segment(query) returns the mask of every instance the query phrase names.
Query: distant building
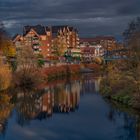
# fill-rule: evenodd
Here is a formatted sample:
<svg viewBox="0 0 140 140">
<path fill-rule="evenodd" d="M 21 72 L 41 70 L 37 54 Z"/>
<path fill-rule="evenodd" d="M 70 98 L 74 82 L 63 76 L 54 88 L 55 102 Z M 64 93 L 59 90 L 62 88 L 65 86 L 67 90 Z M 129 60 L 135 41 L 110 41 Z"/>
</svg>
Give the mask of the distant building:
<svg viewBox="0 0 140 140">
<path fill-rule="evenodd" d="M 94 57 L 95 59 L 95 48 L 94 47 L 90 47 L 86 46 L 82 48 L 81 47 L 82 61 L 86 62 L 90 62 L 93 61 Z"/>
<path fill-rule="evenodd" d="M 99 45 L 103 46 L 104 49 L 109 50 L 115 49 L 116 45 L 116 41 L 114 37 L 108 36 L 96 36 L 98 37 L 90 38 L 81 38 L 80 41 L 80 46 L 84 46 L 89 45 L 90 46 Z"/>
<path fill-rule="evenodd" d="M 92 55 L 92 57 L 99 57 L 105 55 L 103 54 L 107 52 L 105 51 L 108 51 L 116 49 L 116 41 L 114 37 L 108 37 L 102 36 L 104 37 L 98 36 L 100 37 L 90 38 L 81 38 L 80 41 L 80 47 L 83 51 L 84 49 L 82 48 L 85 48 L 85 50 L 90 50 L 90 48 L 94 48 L 94 53 L 93 55 L 93 51 L 89 51 L 87 52 L 92 52 L 92 54 L 89 53 L 89 55 Z"/>
</svg>

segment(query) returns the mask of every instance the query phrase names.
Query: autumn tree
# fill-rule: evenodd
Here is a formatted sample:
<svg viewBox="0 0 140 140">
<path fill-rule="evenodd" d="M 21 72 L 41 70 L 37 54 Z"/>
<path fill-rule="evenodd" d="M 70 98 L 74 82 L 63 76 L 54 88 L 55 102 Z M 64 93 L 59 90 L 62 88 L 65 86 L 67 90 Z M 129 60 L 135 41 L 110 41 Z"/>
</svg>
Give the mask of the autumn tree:
<svg viewBox="0 0 140 140">
<path fill-rule="evenodd" d="M 123 34 L 124 38 L 124 43 L 126 51 L 127 49 L 126 56 L 127 56 L 125 60 L 120 60 L 113 63 L 115 64 L 108 64 L 107 71 L 107 76 L 103 78 L 100 89 L 102 94 L 114 100 L 130 106 L 134 108 L 140 109 L 140 18 L 137 18 L 130 23 L 128 27 L 124 32 Z"/>
<path fill-rule="evenodd" d="M 20 50 L 17 55 L 17 64 L 20 69 L 22 69 L 27 68 L 25 69 L 36 68 L 37 66 L 37 57 L 34 55 L 33 50 L 30 46 L 23 46 Z"/>
<path fill-rule="evenodd" d="M 4 26 L 1 22 L 0 24 L 0 49 L 1 53 L 7 57 L 15 57 L 16 53 L 16 51 L 11 39 L 10 38 L 8 35 Z"/>
<path fill-rule="evenodd" d="M 59 48 L 60 50 L 58 43 L 58 39 L 57 38 L 53 40 L 52 48 L 53 54 L 56 58 L 57 57 L 60 56 L 60 52 Z"/>
<path fill-rule="evenodd" d="M 136 98 L 137 102 L 136 100 L 137 104 L 140 100 L 140 17 L 138 17 L 130 23 L 128 27 L 124 32 L 124 34 L 123 32 L 125 44 L 128 49 L 129 50 L 127 55 L 128 59 L 125 64 L 126 64 L 127 70 L 127 74 L 128 72 L 130 77 L 130 74 L 133 79 L 134 79 L 133 82 L 135 86 L 135 94 Z M 139 104 L 138 106 L 140 106 Z"/>
<path fill-rule="evenodd" d="M 54 56 L 57 57 L 65 56 L 64 55 L 67 49 L 66 40 L 67 39 L 63 36 L 61 36 L 59 35 L 58 37 L 53 40 L 52 48 Z"/>
<path fill-rule="evenodd" d="M 7 43 L 6 41 L 8 40 L 6 34 L 5 29 L 3 25 L 4 24 L 0 24 L 0 91 L 5 90 L 8 88 L 9 88 L 9 87 L 11 83 L 12 74 L 11 73 L 11 68 L 10 70 L 9 65 L 7 65 L 3 62 L 6 61 L 4 55 L 5 53 L 7 54 L 8 52 L 4 52 L 6 45 L 7 47 Z"/>
<path fill-rule="evenodd" d="M 23 46 L 20 50 L 17 55 L 17 69 L 15 73 L 14 74 L 14 83 L 15 81 L 14 85 L 17 87 L 19 87 L 23 89 L 27 89 L 36 88 L 43 80 L 43 78 L 41 74 L 41 70 L 38 66 L 38 65 L 37 61 L 38 62 L 37 58 L 33 52 L 32 48 L 29 46 Z"/>
<path fill-rule="evenodd" d="M 125 30 L 123 34 L 124 38 L 124 40 L 126 48 L 128 48 L 129 52 L 128 53 L 129 62 L 128 65 L 129 63 L 129 68 L 137 68 L 138 64 L 139 66 L 140 60 L 140 17 L 136 18 L 138 19 L 132 21 L 129 25 L 127 29 Z"/>
</svg>

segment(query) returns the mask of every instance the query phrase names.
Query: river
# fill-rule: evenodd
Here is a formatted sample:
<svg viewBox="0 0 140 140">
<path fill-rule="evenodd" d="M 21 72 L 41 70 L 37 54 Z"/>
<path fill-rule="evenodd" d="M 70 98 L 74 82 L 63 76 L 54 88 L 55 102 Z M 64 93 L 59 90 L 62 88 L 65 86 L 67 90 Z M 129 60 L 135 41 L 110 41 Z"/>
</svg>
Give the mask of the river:
<svg viewBox="0 0 140 140">
<path fill-rule="evenodd" d="M 15 91 L 12 98 L 9 98 L 5 95 L 1 97 L 0 114 L 0 140 L 140 140 L 140 127 L 139 116 L 136 112 L 130 111 L 130 109 L 113 104 L 103 99 L 99 92 L 100 78 L 90 74 L 85 74 L 79 78 L 68 79 L 56 81 L 46 85 L 41 91 L 23 91 Z"/>
</svg>

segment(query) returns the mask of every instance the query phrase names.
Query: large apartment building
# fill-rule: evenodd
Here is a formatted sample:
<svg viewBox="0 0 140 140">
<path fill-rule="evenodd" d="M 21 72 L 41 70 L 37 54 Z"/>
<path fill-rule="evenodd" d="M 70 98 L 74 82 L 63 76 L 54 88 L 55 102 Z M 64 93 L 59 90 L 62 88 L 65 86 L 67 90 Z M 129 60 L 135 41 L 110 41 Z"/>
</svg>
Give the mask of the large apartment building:
<svg viewBox="0 0 140 140">
<path fill-rule="evenodd" d="M 79 39 L 77 30 L 75 28 L 67 26 L 53 26 L 51 27 L 52 39 L 52 48 L 58 48 L 57 50 L 57 52 L 59 48 L 59 54 L 60 56 L 64 54 L 66 52 L 79 47 Z"/>
<path fill-rule="evenodd" d="M 73 48 L 77 48 L 79 44 L 79 39 L 77 30 L 75 28 L 67 26 L 53 26 L 49 27 L 47 26 L 38 25 L 34 26 L 24 26 L 23 31 L 23 35 L 16 35 L 13 40 L 17 50 L 18 50 L 22 47 L 31 47 L 33 50 L 35 54 L 39 54 L 43 55 L 44 58 L 54 56 L 54 54 L 56 50 L 59 51 L 60 55 L 62 55 L 69 49 Z"/>
<path fill-rule="evenodd" d="M 16 35 L 14 39 L 13 40 L 14 43 L 16 47 L 17 51 L 21 49 L 23 47 L 30 47 L 32 48 L 34 53 L 36 54 L 40 54 L 44 57 L 47 57 L 51 55 L 51 38 L 50 29 L 47 27 L 45 27 L 41 25 L 37 25 L 35 26 L 24 26 L 23 31 L 23 35 Z"/>
</svg>

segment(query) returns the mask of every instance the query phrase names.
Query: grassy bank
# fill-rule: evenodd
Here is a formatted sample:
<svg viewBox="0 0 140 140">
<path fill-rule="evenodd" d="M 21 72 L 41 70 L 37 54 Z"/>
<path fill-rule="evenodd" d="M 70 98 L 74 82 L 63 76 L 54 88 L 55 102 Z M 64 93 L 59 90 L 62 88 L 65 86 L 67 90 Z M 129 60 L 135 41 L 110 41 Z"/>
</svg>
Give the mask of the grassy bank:
<svg viewBox="0 0 140 140">
<path fill-rule="evenodd" d="M 139 79 L 137 79 L 135 78 L 136 74 L 137 73 L 133 73 L 133 71 L 127 70 L 123 70 L 125 69 L 121 67 L 120 62 L 118 67 L 118 64 L 112 64 L 108 65 L 106 69 L 106 73 L 104 77 L 101 82 L 100 89 L 101 94 L 105 97 L 109 99 L 113 100 L 125 105 L 136 109 L 140 109 L 140 100 L 139 83 Z M 137 77 L 138 78 L 138 74 Z"/>
</svg>

